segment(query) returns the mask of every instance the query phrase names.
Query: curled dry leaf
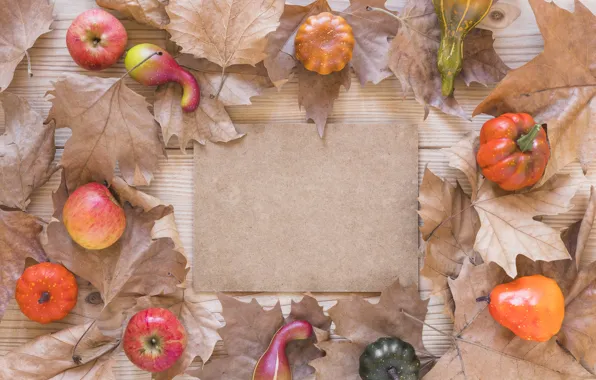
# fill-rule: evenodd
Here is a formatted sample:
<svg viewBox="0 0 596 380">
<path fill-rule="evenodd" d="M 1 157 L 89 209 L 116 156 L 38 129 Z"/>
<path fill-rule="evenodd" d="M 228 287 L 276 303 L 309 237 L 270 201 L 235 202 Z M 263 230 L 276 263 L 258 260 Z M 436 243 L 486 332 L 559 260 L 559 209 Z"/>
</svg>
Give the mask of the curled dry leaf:
<svg viewBox="0 0 596 380">
<path fill-rule="evenodd" d="M 372 304 L 363 298 L 355 296 L 347 300 L 341 300 L 329 310 L 329 314 L 336 326 L 336 333 L 349 339 L 350 343 L 342 342 L 326 342 L 319 346 L 326 351 L 326 356 L 315 360 L 311 364 L 316 370 L 317 379 L 349 379 L 358 380 L 359 358 L 367 345 L 372 343 L 381 337 L 397 337 L 413 345 L 421 359 L 427 354 L 422 342 L 422 322 L 426 317 L 428 301 L 421 300 L 416 286 L 404 287 L 397 281 L 389 287 L 383 291 L 378 304 Z"/>
<path fill-rule="evenodd" d="M 55 120 L 57 128 L 70 128 L 73 134 L 65 144 L 61 165 L 67 169 L 67 186 L 71 192 L 77 187 L 90 181 L 111 181 L 117 163 L 126 182 L 132 185 L 148 185 L 158 164 L 158 158 L 165 154 L 158 133 L 158 127 L 148 109 L 148 105 L 144 98 L 133 91 L 124 84 L 121 78 L 101 78 L 70 74 L 53 83 L 54 89 L 48 92 L 47 98 L 53 103 L 47 120 Z"/>
<path fill-rule="evenodd" d="M 202 368 L 188 372 L 189 375 L 195 376 L 203 380 L 244 380 L 252 378 L 253 372 L 258 360 L 267 349 L 274 335 L 284 323 L 281 307 L 278 302 L 272 310 L 264 310 L 254 298 L 250 303 L 245 303 L 223 294 L 218 294 L 223 309 L 222 314 L 227 324 L 219 330 L 228 356 L 212 360 Z M 306 363 L 314 357 L 322 353 L 313 347 L 314 341 L 307 342 L 292 342 L 288 345 L 287 353 L 292 369 L 293 379 L 298 380 L 310 378 L 313 370 Z M 318 305 L 316 301 L 306 295 L 301 302 L 293 305 L 288 321 L 300 319 L 309 321 L 317 329 L 328 331 L 331 324 L 329 318 L 324 316 L 322 309 Z"/>
<path fill-rule="evenodd" d="M 207 140 L 214 142 L 227 142 L 245 136 L 236 129 L 224 106 L 251 104 L 250 98 L 259 94 L 271 85 L 262 66 L 256 68 L 246 65 L 232 66 L 227 69 L 222 84 L 221 67 L 203 60 L 198 60 L 188 55 L 183 55 L 178 58 L 179 63 L 190 70 L 201 86 L 201 101 L 197 110 L 190 113 L 183 112 L 179 105 L 182 95 L 181 87 L 176 84 L 167 84 L 158 88 L 154 107 L 155 118 L 161 126 L 165 142 L 168 143 L 172 136 L 177 135 L 179 141 L 180 149 L 184 152 L 189 141 L 194 140 L 204 145 Z M 219 95 L 215 96 L 220 89 Z"/>
<path fill-rule="evenodd" d="M 164 236 L 157 238 L 153 235 L 156 222 L 173 213 L 172 208 L 160 205 L 145 211 L 139 207 L 135 208 L 128 203 L 124 205 L 127 224 L 126 229 L 120 240 L 110 247 L 102 250 L 87 250 L 74 243 L 68 234 L 61 220 L 61 211 L 68 194 L 64 180 L 54 196 L 55 219 L 47 227 L 48 242 L 45 248 L 50 258 L 61 263 L 74 273 L 88 281 L 98 289 L 104 302 L 104 307 L 96 322 L 102 333 L 119 340 L 123 329 L 122 325 L 126 319 L 138 296 L 166 294 L 174 292 L 184 283 L 187 272 L 187 260 L 183 253 L 176 249 L 172 238 Z"/>
<path fill-rule="evenodd" d="M 180 291 L 168 296 L 157 296 L 153 297 L 147 296 L 141 297 L 137 299 L 135 308 L 130 312 L 133 314 L 141 310 L 152 307 L 156 307 L 167 308 L 175 314 L 184 326 L 188 335 L 188 341 L 186 349 L 178 360 L 172 367 L 165 371 L 154 374 L 154 379 L 159 380 L 168 380 L 173 378 L 178 375 L 183 374 L 195 358 L 199 356 L 204 364 L 210 358 L 217 342 L 220 338 L 217 332 L 220 325 L 214 315 L 197 302 L 192 302 L 189 294 L 190 290 L 185 290 L 184 292 Z"/>
<path fill-rule="evenodd" d="M 0 208 L 0 260 L 2 264 L 0 272 L 0 320 L 3 316 L 7 305 L 13 298 L 15 291 L 16 282 L 21 275 L 25 267 L 25 259 L 31 258 L 39 262 L 48 260 L 40 242 L 39 235 L 42 231 L 42 227 L 37 218 L 21 211 L 10 211 Z"/>
<path fill-rule="evenodd" d="M 126 16 L 135 20 L 140 23 L 149 25 L 159 29 L 164 28 L 170 21 L 165 8 L 169 1 L 170 0 L 96 0 L 97 5 L 106 8 L 119 11 Z"/>
<path fill-rule="evenodd" d="M 30 202 L 29 198 L 32 192 L 44 184 L 50 178 L 57 168 L 53 162 L 55 153 L 54 134 L 54 123 L 44 125 L 42 117 L 30 107 L 27 101 L 15 95 L 3 92 L 0 96 L 0 103 L 4 109 L 6 130 L 5 134 L 0 137 L 0 205 L 12 208 L 18 208 L 24 210 Z"/>
<path fill-rule="evenodd" d="M 432 281 L 432 294 L 442 296 L 445 303 L 448 314 L 453 314 L 454 304 L 447 280 L 458 276 L 464 261 L 468 261 L 474 264 L 479 264 L 483 261 L 473 247 L 480 224 L 477 212 L 473 208 L 469 197 L 465 194 L 460 185 L 454 186 L 438 177 L 427 168 L 424 175 L 419 194 L 420 209 L 419 214 L 423 223 L 420 229 L 423 238 L 426 242 L 426 253 L 423 267 L 420 274 L 424 278 Z"/>
<path fill-rule="evenodd" d="M 444 97 L 441 92 L 441 77 L 437 67 L 437 55 L 441 34 L 438 19 L 435 12 L 432 0 L 409 0 L 405 7 L 399 15 L 400 23 L 399 31 L 391 44 L 389 55 L 389 67 L 400 81 L 404 92 L 412 88 L 415 97 L 418 102 L 424 106 L 428 115 L 428 106 L 434 107 L 448 114 L 460 117 L 467 118 L 466 114 L 453 96 Z M 485 85 L 498 82 L 504 77 L 508 69 L 494 50 L 492 32 L 486 31 L 474 30 L 466 36 L 462 71 L 459 76 L 469 84 L 474 81 Z"/>
<path fill-rule="evenodd" d="M 473 132 L 468 134 L 460 141 L 450 148 L 446 148 L 442 149 L 443 153 L 449 158 L 449 166 L 459 170 L 464 173 L 472 189 L 471 199 L 474 200 L 476 199 L 480 178 L 478 172 L 478 167 L 476 159 L 476 155 L 479 145 L 479 138 L 477 133 Z"/>
<path fill-rule="evenodd" d="M 29 74 L 32 75 L 28 51 L 40 36 L 50 31 L 50 26 L 53 20 L 53 3 L 47 0 L 0 0 L 0 9 L 2 9 L 0 16 L 0 35 L 2 35 L 2 39 L 0 39 L 0 92 L 4 91 L 12 81 L 16 67 L 27 54 L 29 68 Z"/>
<path fill-rule="evenodd" d="M 57 380 L 102 379 L 113 379 L 112 368 L 114 361 L 112 356 L 114 344 L 106 345 L 104 350 L 95 350 L 95 356 L 90 357 L 87 363 L 76 363 L 73 359 L 73 351 L 77 343 L 88 331 L 92 323 L 78 325 L 50 334 L 44 335 L 30 341 L 5 355 L 0 358 L 0 379 L 19 379 L 38 380 L 53 379 Z M 102 375 L 93 377 L 94 374 Z"/>
<path fill-rule="evenodd" d="M 541 183 L 545 182 L 561 169 L 578 158 L 585 173 L 596 152 L 596 74 L 594 70 L 596 63 L 596 16 L 584 5 L 579 1 L 575 1 L 575 12 L 572 13 L 551 3 L 540 0 L 529 0 L 545 42 L 544 51 L 525 65 L 510 72 L 491 94 L 475 109 L 474 114 L 486 113 L 496 116 L 506 112 L 524 112 L 532 114 L 537 121 L 548 124 L 548 135 L 551 148 L 551 156 Z"/>
<path fill-rule="evenodd" d="M 172 40 L 182 47 L 184 53 L 191 54 L 199 58 L 205 58 L 225 69 L 232 65 L 244 64 L 255 65 L 266 57 L 264 50 L 267 42 L 266 36 L 277 28 L 284 4 L 284 0 L 235 0 L 231 1 L 213 0 L 169 0 L 166 10 L 171 20 L 166 29 L 171 35 Z"/>
</svg>

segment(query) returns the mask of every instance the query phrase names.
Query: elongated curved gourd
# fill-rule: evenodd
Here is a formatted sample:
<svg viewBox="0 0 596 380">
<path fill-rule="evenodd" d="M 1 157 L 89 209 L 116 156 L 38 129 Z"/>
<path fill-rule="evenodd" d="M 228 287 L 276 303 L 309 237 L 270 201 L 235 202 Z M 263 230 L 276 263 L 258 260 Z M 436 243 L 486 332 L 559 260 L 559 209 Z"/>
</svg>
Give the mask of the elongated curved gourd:
<svg viewBox="0 0 596 380">
<path fill-rule="evenodd" d="M 276 332 L 268 348 L 258 361 L 254 371 L 252 380 L 292 380 L 292 375 L 291 368 L 285 350 L 288 342 L 295 340 L 299 340 L 308 339 L 313 333 L 313 326 L 307 321 L 298 320 L 285 325 Z"/>
<path fill-rule="evenodd" d="M 483 20 L 488 13 L 493 3 L 493 0 L 433 0 L 435 11 L 438 17 L 441 28 L 441 40 L 438 55 L 438 68 L 442 77 L 442 94 L 447 97 L 453 93 L 455 79 L 462 69 L 464 42 L 466 35 Z"/>
<path fill-rule="evenodd" d="M 183 90 L 181 105 L 184 112 L 193 112 L 198 108 L 200 99 L 200 88 L 198 82 L 192 74 L 181 67 L 176 61 L 168 52 L 156 45 L 152 44 L 144 43 L 135 46 L 126 53 L 125 64 L 130 76 L 138 82 L 146 86 L 151 86 L 162 85 L 171 82 L 177 82 L 182 86 Z"/>
</svg>

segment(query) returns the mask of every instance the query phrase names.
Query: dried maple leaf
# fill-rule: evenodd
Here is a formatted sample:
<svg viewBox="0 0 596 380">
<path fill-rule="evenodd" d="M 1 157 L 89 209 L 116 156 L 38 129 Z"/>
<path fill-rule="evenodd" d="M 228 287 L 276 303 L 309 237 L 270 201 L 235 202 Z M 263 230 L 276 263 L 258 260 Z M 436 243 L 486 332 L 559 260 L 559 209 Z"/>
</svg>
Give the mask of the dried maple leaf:
<svg viewBox="0 0 596 380">
<path fill-rule="evenodd" d="M 249 105 L 251 97 L 259 94 L 266 88 L 271 86 L 264 70 L 246 65 L 228 67 L 222 86 L 221 68 L 214 64 L 210 64 L 204 60 L 198 60 L 188 55 L 184 55 L 178 58 L 179 63 L 189 69 L 197 79 L 201 87 L 201 101 L 198 109 L 190 113 L 183 112 L 179 105 L 183 94 L 178 84 L 170 84 L 158 87 L 155 97 L 154 112 L 155 118 L 161 126 L 165 142 L 168 143 L 172 136 L 177 135 L 182 152 L 186 152 L 185 148 L 190 140 L 194 140 L 204 145 L 207 140 L 214 142 L 227 142 L 245 136 L 236 130 L 233 123 L 224 106 L 241 105 Z"/>
<path fill-rule="evenodd" d="M 349 339 L 349 343 L 326 342 L 318 346 L 326 351 L 326 356 L 315 360 L 310 363 L 316 370 L 317 379 L 358 379 L 359 358 L 366 346 L 374 342 L 381 337 L 397 337 L 412 344 L 422 359 L 426 354 L 422 340 L 422 322 L 426 317 L 428 301 L 421 300 L 416 286 L 404 287 L 397 281 L 383 291 L 378 304 L 373 304 L 360 297 L 355 296 L 347 300 L 341 300 L 329 310 L 329 314 L 336 326 L 336 333 Z"/>
<path fill-rule="evenodd" d="M 579 1 L 575 1 L 575 12 L 573 13 L 541 0 L 529 0 L 545 42 L 544 52 L 525 65 L 510 72 L 491 94 L 475 109 L 474 114 L 487 113 L 495 116 L 507 112 L 524 112 L 532 114 L 537 121 L 547 123 L 551 154 L 542 183 L 546 181 L 566 165 L 579 158 L 582 168 L 586 171 L 596 152 L 596 72 L 593 68 L 596 64 L 596 16 Z"/>
<path fill-rule="evenodd" d="M 188 53 L 200 58 L 205 58 L 225 69 L 231 65 L 244 64 L 255 65 L 266 57 L 264 50 L 267 42 L 266 36 L 277 28 L 284 4 L 284 0 L 170 0 L 166 8 L 171 21 L 165 28 L 171 35 L 172 40 L 182 47 L 184 53 Z"/>
<path fill-rule="evenodd" d="M 222 314 L 227 324 L 219 330 L 224 343 L 228 356 L 214 359 L 198 370 L 189 371 L 188 374 L 198 377 L 202 380 L 245 380 L 251 378 L 258 360 L 268 347 L 272 338 L 279 328 L 284 324 L 284 320 L 279 302 L 270 310 L 264 310 L 254 298 L 250 303 L 245 303 L 228 296 L 221 294 L 218 296 L 222 304 Z M 291 342 L 287 350 L 289 360 L 292 367 L 293 379 L 298 380 L 308 378 L 313 374 L 306 361 L 313 359 L 313 341 L 307 343 Z M 315 328 L 328 330 L 331 324 L 329 318 L 324 316 L 322 309 L 315 300 L 306 297 L 298 304 L 292 304 L 292 309 L 288 320 L 301 319 L 309 321 Z M 321 351 L 315 350 L 317 355 L 321 355 Z"/>
<path fill-rule="evenodd" d="M 165 8 L 169 1 L 170 0 L 96 0 L 97 5 L 106 8 L 119 11 L 126 16 L 135 20 L 140 23 L 149 25 L 159 29 L 164 28 L 170 21 Z"/>
<path fill-rule="evenodd" d="M 441 77 L 437 67 L 437 54 L 440 42 L 440 26 L 431 0 L 409 0 L 398 17 L 400 21 L 399 31 L 391 44 L 389 55 L 389 67 L 400 81 L 404 92 L 411 88 L 417 101 L 424 106 L 426 115 L 429 113 L 428 106 L 435 107 L 446 113 L 464 118 L 468 117 L 453 96 L 444 97 L 441 92 Z M 496 53 L 493 47 L 492 32 L 474 30 L 466 37 L 464 51 L 463 66 L 460 76 L 468 84 L 473 81 L 483 84 L 496 83 L 504 77 L 508 69 Z"/>
<path fill-rule="evenodd" d="M 53 83 L 54 89 L 48 92 L 48 97 L 52 104 L 48 119 L 56 122 L 57 128 L 71 128 L 72 135 L 65 144 L 61 165 L 67 169 L 67 184 L 69 191 L 89 181 L 111 181 L 117 163 L 126 182 L 132 185 L 149 185 L 158 163 L 158 158 L 165 154 L 158 133 L 158 127 L 148 109 L 148 105 L 143 97 L 137 94 L 125 85 L 121 78 L 101 78 L 70 74 Z"/>
<path fill-rule="evenodd" d="M 427 168 L 425 171 L 419 194 L 420 209 L 419 214 L 424 224 L 420 227 L 422 238 L 426 241 L 424 265 L 420 273 L 423 278 L 432 281 L 432 295 L 442 295 L 449 315 L 453 313 L 454 305 L 447 281 L 450 278 L 457 278 L 464 261 L 469 261 L 477 265 L 483 261 L 474 250 L 474 243 L 480 224 L 477 212 L 475 211 L 469 198 L 458 184 L 454 186 L 438 177 Z"/>
<path fill-rule="evenodd" d="M 0 272 L 0 320 L 3 316 L 7 305 L 13 298 L 15 291 L 16 282 L 24 270 L 25 266 L 25 260 L 29 257 L 39 262 L 48 260 L 39 239 L 39 235 L 42 230 L 42 226 L 37 218 L 21 211 L 10 211 L 0 208 L 0 260 L 2 264 Z"/>
<path fill-rule="evenodd" d="M 115 344 L 105 344 L 102 350 L 95 350 L 95 355 L 89 358 L 88 362 L 77 364 L 73 359 L 73 350 L 82 336 L 87 333 L 92 324 L 88 323 L 84 325 L 79 325 L 51 334 L 44 335 L 32 340 L 10 352 L 4 356 L 0 357 L 0 379 L 19 379 L 38 380 L 53 379 L 57 380 L 102 379 L 113 379 L 112 368 L 114 361 L 112 354 Z"/>
<path fill-rule="evenodd" d="M 441 149 L 449 159 L 449 166 L 459 170 L 464 173 L 470 184 L 472 190 L 471 199 L 474 200 L 476 199 L 480 178 L 479 179 L 478 167 L 476 159 L 476 155 L 479 145 L 479 141 L 478 134 L 474 132 L 468 134 L 460 141 L 450 148 Z"/>
<path fill-rule="evenodd" d="M 141 208 L 135 208 L 127 202 L 124 206 L 127 223 L 126 229 L 120 240 L 110 247 L 102 250 L 86 250 L 72 241 L 61 220 L 61 211 L 68 194 L 63 175 L 63 182 L 54 196 L 55 219 L 47 227 L 48 242 L 45 247 L 49 257 L 53 260 L 61 263 L 74 273 L 88 281 L 98 289 L 104 302 L 104 308 L 97 320 L 99 328 L 105 335 L 119 339 L 122 333 L 122 325 L 127 318 L 127 314 L 134 305 L 136 297 L 144 295 L 154 295 L 171 293 L 177 290 L 180 285 L 184 283 L 187 272 L 187 260 L 183 253 L 176 249 L 173 239 L 165 236 L 157 238 L 153 235 L 156 222 L 173 213 L 172 208 L 161 205 L 145 211 Z"/>
<path fill-rule="evenodd" d="M 0 92 L 5 90 L 9 85 L 13 78 L 15 69 L 26 55 L 29 65 L 29 74 L 32 75 L 28 51 L 40 36 L 50 31 L 50 26 L 53 20 L 53 3 L 47 0 L 0 0 L 0 9 L 2 9 L 0 17 L 0 34 L 2 37 L 0 40 Z"/>
<path fill-rule="evenodd" d="M 15 95 L 3 92 L 0 96 L 0 103 L 4 109 L 6 130 L 5 135 L 0 138 L 1 143 L 0 148 L 0 205 L 12 208 L 25 209 L 29 203 L 29 197 L 33 191 L 43 185 L 50 178 L 57 168 L 53 162 L 55 153 L 54 134 L 54 127 L 52 123 L 44 125 L 42 117 L 30 107 L 27 101 Z"/>
<path fill-rule="evenodd" d="M 217 342 L 220 338 L 217 332 L 220 324 L 212 313 L 205 309 L 200 303 L 190 301 L 189 291 L 185 290 L 183 295 L 181 290 L 173 295 L 152 297 L 146 296 L 137 299 L 135 308 L 131 310 L 131 314 L 144 309 L 152 307 L 157 307 L 166 308 L 172 311 L 178 318 L 184 326 L 188 334 L 188 341 L 187 346 L 181 357 L 172 367 L 167 370 L 154 375 L 154 379 L 159 380 L 169 380 L 180 374 L 184 373 L 195 357 L 199 356 L 204 364 L 210 358 Z"/>
</svg>

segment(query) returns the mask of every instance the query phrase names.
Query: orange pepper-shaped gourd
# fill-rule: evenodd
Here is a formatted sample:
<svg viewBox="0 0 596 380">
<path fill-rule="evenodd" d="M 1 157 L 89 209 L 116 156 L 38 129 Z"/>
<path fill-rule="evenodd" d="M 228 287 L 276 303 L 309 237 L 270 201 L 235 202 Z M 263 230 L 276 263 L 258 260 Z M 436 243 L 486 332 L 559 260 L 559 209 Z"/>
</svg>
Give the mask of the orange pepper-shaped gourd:
<svg viewBox="0 0 596 380">
<path fill-rule="evenodd" d="M 483 126 L 480 133 L 480 147 L 477 154 L 477 161 L 485 177 L 506 191 L 515 191 L 536 184 L 543 176 L 550 154 L 550 149 L 545 132 L 541 125 L 537 124 L 530 115 L 523 113 L 515 114 L 507 113 L 486 122 Z"/>
<path fill-rule="evenodd" d="M 298 29 L 295 40 L 295 44 L 296 58 L 303 64 L 306 69 L 325 75 L 342 70 L 352 58 L 355 41 L 351 26 L 347 23 L 345 19 L 327 12 L 324 12 L 317 15 L 309 17 Z"/>
<path fill-rule="evenodd" d="M 489 297 L 480 297 L 478 301 L 489 300 L 489 312 L 496 321 L 513 332 L 522 339 L 543 342 L 548 340 L 560 331 L 564 317 L 565 307 L 564 297 L 561 290 L 556 281 L 541 275 L 533 275 L 519 278 L 511 282 L 496 286 L 491 292 Z"/>
</svg>

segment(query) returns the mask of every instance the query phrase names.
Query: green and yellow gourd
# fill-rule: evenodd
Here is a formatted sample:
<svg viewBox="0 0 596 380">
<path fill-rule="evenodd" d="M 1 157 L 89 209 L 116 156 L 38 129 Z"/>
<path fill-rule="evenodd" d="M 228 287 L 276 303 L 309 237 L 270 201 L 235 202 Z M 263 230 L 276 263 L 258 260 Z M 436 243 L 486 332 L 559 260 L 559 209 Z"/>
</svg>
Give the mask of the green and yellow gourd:
<svg viewBox="0 0 596 380">
<path fill-rule="evenodd" d="M 464 40 L 467 34 L 483 20 L 488 13 L 493 3 L 493 0 L 433 0 L 435 11 L 438 17 L 441 28 L 441 40 L 438 55 L 438 68 L 442 77 L 442 95 L 447 96 L 452 95 L 454 88 L 454 80 L 462 69 Z"/>
</svg>

